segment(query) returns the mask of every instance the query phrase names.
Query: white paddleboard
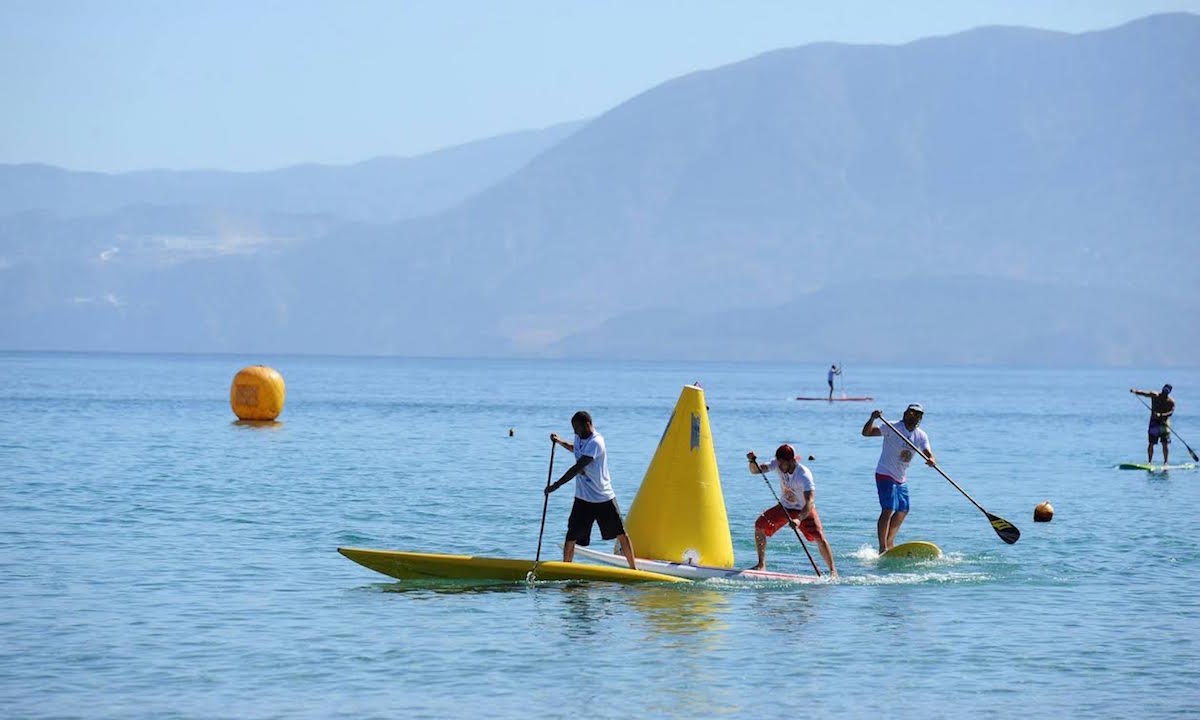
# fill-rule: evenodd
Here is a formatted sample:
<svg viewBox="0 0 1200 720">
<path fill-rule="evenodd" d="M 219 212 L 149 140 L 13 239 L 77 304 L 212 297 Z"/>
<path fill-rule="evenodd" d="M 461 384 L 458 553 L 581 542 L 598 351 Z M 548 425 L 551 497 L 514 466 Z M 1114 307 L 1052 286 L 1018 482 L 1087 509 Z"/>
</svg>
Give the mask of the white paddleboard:
<svg viewBox="0 0 1200 720">
<path fill-rule="evenodd" d="M 698 581 L 709 579 L 728 579 L 759 582 L 821 583 L 827 580 L 829 576 L 803 575 L 746 569 L 726 568 L 636 558 L 635 563 L 639 570 L 651 572 Z M 594 550 L 577 545 L 575 551 L 576 557 L 602 564 L 628 568 L 628 563 L 624 556 Z"/>
</svg>

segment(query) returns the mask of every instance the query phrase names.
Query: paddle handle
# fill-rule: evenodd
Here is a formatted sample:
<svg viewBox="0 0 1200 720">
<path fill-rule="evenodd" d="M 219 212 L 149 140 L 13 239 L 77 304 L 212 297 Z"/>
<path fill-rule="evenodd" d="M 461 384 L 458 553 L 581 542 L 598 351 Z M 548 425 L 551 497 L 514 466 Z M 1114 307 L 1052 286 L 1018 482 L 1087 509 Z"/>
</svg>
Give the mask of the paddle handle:
<svg viewBox="0 0 1200 720">
<path fill-rule="evenodd" d="M 986 515 L 989 513 L 967 493 L 934 462 L 929 464 L 978 509 Z M 928 459 L 922 451 L 907 437 L 901 433 L 889 422 L 882 415 L 878 418 L 901 439 L 915 451 L 919 455 Z"/>
</svg>

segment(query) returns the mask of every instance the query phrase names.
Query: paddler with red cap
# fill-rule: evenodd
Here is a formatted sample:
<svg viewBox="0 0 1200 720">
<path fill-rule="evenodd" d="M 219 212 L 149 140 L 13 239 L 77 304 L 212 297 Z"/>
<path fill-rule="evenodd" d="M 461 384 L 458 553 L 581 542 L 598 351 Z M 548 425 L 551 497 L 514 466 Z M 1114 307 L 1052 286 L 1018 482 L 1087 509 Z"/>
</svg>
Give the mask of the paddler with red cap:
<svg viewBox="0 0 1200 720">
<path fill-rule="evenodd" d="M 765 465 L 759 465 L 754 452 L 746 453 L 751 474 L 764 474 L 771 471 L 776 471 L 780 479 L 781 501 L 761 514 L 755 522 L 755 538 L 758 561 L 755 570 L 765 570 L 765 554 L 767 538 L 789 523 L 800 530 L 808 540 L 816 543 L 832 577 L 837 576 L 833 555 L 822 526 L 814 501 L 814 480 L 810 469 L 798 462 L 794 448 L 787 443 L 778 447 L 775 453 L 775 458 Z"/>
</svg>

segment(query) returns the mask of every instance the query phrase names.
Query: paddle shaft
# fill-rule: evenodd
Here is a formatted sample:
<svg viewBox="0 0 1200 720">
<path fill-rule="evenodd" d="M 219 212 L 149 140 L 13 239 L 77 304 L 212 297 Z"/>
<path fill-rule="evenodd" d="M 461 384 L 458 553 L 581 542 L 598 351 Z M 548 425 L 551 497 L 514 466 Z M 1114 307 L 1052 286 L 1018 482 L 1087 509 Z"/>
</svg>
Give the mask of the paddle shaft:
<svg viewBox="0 0 1200 720">
<path fill-rule="evenodd" d="M 993 529 L 1002 540 L 1009 544 L 1015 543 L 1019 537 L 1019 530 L 1009 522 L 990 513 L 977 502 L 951 478 L 935 463 L 928 463 L 957 490 L 987 517 Z M 897 430 L 893 425 L 880 415 L 879 419 L 918 454 L 928 459 L 921 450 L 904 435 Z"/>
<path fill-rule="evenodd" d="M 1200 462 L 1200 457 L 1188 444 L 1171 426 L 1168 421 L 1167 426 L 1169 431 L 1184 444 L 1192 458 L 1193 461 Z M 1150 410 L 1153 415 L 1154 412 L 1153 408 L 1143 400 L 1141 396 L 1137 396 L 1135 395 L 1142 404 Z"/>
<path fill-rule="evenodd" d="M 548 505 L 549 494 L 544 492 L 544 501 L 536 555 L 535 556 L 535 562 L 530 574 L 534 574 L 540 561 L 540 554 Z M 554 455 L 556 444 L 552 439 L 546 487 L 548 489 L 551 483 L 553 469 Z"/>
<path fill-rule="evenodd" d="M 763 477 L 764 481 L 784 512 L 785 515 L 788 519 L 788 524 L 793 530 L 797 538 L 805 552 L 817 576 L 820 577 L 821 573 L 818 568 L 813 557 L 801 535 L 798 527 L 791 522 L 792 518 L 787 508 L 783 506 L 782 500 L 780 499 L 773 486 L 755 459 L 753 462 L 759 470 L 759 474 Z"/>
</svg>

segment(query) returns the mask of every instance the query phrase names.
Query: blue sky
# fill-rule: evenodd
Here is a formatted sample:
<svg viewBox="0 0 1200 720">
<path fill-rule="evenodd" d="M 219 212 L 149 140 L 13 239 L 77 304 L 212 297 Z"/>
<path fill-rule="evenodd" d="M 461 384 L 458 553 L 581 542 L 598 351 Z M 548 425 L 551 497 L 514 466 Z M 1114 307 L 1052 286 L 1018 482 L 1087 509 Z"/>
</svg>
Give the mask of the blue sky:
<svg viewBox="0 0 1200 720">
<path fill-rule="evenodd" d="M 41 162 L 75 169 L 114 172 L 148 168 L 258 170 L 306 162 L 349 163 L 380 155 L 410 155 L 505 132 L 593 116 L 654 85 L 687 72 L 718 66 L 774 49 L 824 40 L 859 43 L 898 43 L 990 24 L 1022 25 L 1076 32 L 1110 27 L 1151 13 L 1200 10 L 1200 2 L 1001 0 L 782 2 L 643 1 L 381 2 L 70 2 L 3 0 L 0 15 L 0 163 Z"/>
</svg>

